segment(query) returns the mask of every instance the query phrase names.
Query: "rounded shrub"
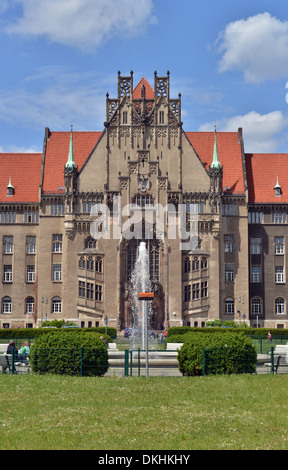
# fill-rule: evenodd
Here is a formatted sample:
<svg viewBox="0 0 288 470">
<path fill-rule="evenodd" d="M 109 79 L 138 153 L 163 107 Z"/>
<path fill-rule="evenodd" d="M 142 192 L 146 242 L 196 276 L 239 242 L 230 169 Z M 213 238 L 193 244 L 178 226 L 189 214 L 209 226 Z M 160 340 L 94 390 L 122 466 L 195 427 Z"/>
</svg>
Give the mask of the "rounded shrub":
<svg viewBox="0 0 288 470">
<path fill-rule="evenodd" d="M 205 374 L 210 374 L 225 373 L 229 374 L 236 373 L 252 373 L 256 371 L 257 355 L 256 350 L 250 338 L 242 334 L 227 334 L 215 333 L 211 334 L 196 332 L 182 335 L 182 339 L 183 345 L 178 353 L 179 370 L 185 375 L 190 376 L 199 375 L 203 375 L 203 369 L 205 366 Z"/>
<path fill-rule="evenodd" d="M 102 339 L 94 333 L 70 331 L 60 335 L 56 331 L 51 332 L 50 332 L 35 339 L 30 350 L 31 367 L 33 372 L 42 374 L 46 373 L 89 376 L 103 376 L 107 371 L 109 366 L 108 361 L 108 354 L 106 345 Z"/>
</svg>

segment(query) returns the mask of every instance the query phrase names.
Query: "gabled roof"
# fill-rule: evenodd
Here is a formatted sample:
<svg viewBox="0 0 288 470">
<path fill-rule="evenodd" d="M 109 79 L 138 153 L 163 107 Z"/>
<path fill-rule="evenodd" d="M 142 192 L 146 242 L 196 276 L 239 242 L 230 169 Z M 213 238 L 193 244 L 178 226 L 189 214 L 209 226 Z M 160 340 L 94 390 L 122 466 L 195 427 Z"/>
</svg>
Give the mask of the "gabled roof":
<svg viewBox="0 0 288 470">
<path fill-rule="evenodd" d="M 39 188 L 42 154 L 40 153 L 0 153 L 0 203 L 37 203 L 39 200 Z M 14 188 L 14 194 L 10 196 L 7 196 L 7 187 L 9 183 L 10 175 L 11 177 L 11 183 Z"/>
<path fill-rule="evenodd" d="M 217 132 L 217 138 L 218 156 L 221 166 L 223 166 L 223 191 L 227 194 L 244 194 L 245 188 L 242 159 L 242 151 L 238 132 Z M 185 132 L 186 135 L 206 169 L 208 172 L 213 160 L 214 142 L 214 132 Z"/>
<path fill-rule="evenodd" d="M 47 144 L 45 162 L 44 175 L 42 189 L 42 194 L 62 194 L 64 191 L 64 168 L 66 164 L 69 153 L 70 139 L 70 131 L 68 132 L 51 132 Z M 73 131 L 73 150 L 75 163 L 79 171 L 93 149 L 103 132 L 84 132 Z"/>
<path fill-rule="evenodd" d="M 249 189 L 249 203 L 288 203 L 288 154 L 245 154 L 247 178 Z M 275 197 L 275 192 L 274 188 L 278 177 L 278 181 L 281 188 L 281 196 Z"/>
<path fill-rule="evenodd" d="M 138 84 L 136 86 L 133 91 L 133 99 L 141 99 L 141 88 L 144 84 L 145 88 L 146 94 L 146 99 L 153 100 L 154 100 L 155 94 L 154 95 L 154 90 L 148 81 L 145 77 L 142 77 Z"/>
</svg>

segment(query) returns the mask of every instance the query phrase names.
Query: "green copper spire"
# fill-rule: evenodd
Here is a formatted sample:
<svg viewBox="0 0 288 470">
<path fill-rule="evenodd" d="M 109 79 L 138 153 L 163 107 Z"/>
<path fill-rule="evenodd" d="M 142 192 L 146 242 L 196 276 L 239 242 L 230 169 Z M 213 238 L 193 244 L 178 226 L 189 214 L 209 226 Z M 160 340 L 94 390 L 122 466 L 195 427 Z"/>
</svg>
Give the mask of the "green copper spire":
<svg viewBox="0 0 288 470">
<path fill-rule="evenodd" d="M 66 168 L 72 168 L 76 167 L 75 161 L 74 160 L 73 145 L 73 141 L 72 124 L 71 127 L 70 138 L 70 142 L 68 158 L 66 165 Z"/>
<path fill-rule="evenodd" d="M 213 160 L 213 161 L 211 165 L 211 168 L 218 169 L 222 168 L 218 158 L 217 137 L 216 134 L 216 129 L 215 127 L 214 142 Z"/>
</svg>

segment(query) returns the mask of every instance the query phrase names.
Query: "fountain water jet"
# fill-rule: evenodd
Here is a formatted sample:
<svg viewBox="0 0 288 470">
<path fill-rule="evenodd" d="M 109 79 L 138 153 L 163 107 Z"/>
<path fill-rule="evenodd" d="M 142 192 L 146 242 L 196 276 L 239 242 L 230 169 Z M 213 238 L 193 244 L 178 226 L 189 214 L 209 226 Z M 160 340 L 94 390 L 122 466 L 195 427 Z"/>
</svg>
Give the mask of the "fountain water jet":
<svg viewBox="0 0 288 470">
<path fill-rule="evenodd" d="M 142 292 L 151 292 L 152 286 L 149 275 L 149 259 L 147 250 L 145 242 L 141 242 L 139 246 L 139 251 L 138 255 L 132 275 L 131 279 L 133 288 L 132 292 L 133 302 L 133 321 L 134 329 L 132 329 L 132 338 L 131 349 L 134 349 L 135 339 L 135 327 L 139 327 L 140 323 L 140 329 L 142 341 L 142 349 L 144 349 L 145 341 L 144 315 L 145 301 L 139 301 L 138 294 Z M 148 313 L 148 326 L 149 324 L 149 312 L 151 315 L 151 302 L 149 302 Z M 139 328 L 137 331 L 139 332 Z"/>
</svg>

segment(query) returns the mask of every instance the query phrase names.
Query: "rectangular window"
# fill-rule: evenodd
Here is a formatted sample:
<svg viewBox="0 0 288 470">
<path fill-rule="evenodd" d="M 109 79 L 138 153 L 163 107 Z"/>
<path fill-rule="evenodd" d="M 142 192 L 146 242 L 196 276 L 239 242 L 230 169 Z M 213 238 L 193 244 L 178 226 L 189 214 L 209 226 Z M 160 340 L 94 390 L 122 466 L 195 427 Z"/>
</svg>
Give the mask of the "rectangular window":
<svg viewBox="0 0 288 470">
<path fill-rule="evenodd" d="M 95 287 L 95 300 L 101 302 L 102 302 L 102 285 L 96 284 Z"/>
<path fill-rule="evenodd" d="M 13 278 L 12 277 L 12 265 L 4 265 L 3 274 L 3 281 L 4 283 L 8 283 L 12 282 Z"/>
<path fill-rule="evenodd" d="M 186 202 L 186 214 L 203 214 L 205 211 L 205 204 L 202 202 L 193 202 L 195 203 Z"/>
<path fill-rule="evenodd" d="M 185 285 L 184 288 L 184 302 L 187 302 L 191 300 L 191 285 Z"/>
<path fill-rule="evenodd" d="M 261 281 L 261 267 L 259 266 L 252 266 L 251 273 L 251 282 L 254 283 L 260 283 Z"/>
<path fill-rule="evenodd" d="M 63 203 L 51 203 L 50 210 L 51 208 L 51 215 L 54 216 L 61 216 L 65 215 L 65 207 Z"/>
<path fill-rule="evenodd" d="M 5 297 L 2 302 L 2 313 L 4 314 L 8 314 L 12 313 L 12 302 L 10 297 Z"/>
<path fill-rule="evenodd" d="M 284 254 L 284 237 L 274 237 L 274 251 L 275 255 L 282 254 Z"/>
<path fill-rule="evenodd" d="M 272 223 L 279 224 L 285 224 L 286 222 L 286 212 L 282 211 L 274 211 L 271 213 L 271 217 Z"/>
<path fill-rule="evenodd" d="M 26 281 L 29 282 L 35 282 L 35 265 L 27 265 L 26 277 Z"/>
<path fill-rule="evenodd" d="M 102 273 L 102 267 L 103 269 L 102 263 L 102 259 L 101 257 L 97 257 L 95 261 L 95 271 L 99 273 Z"/>
<path fill-rule="evenodd" d="M 284 283 L 284 267 L 282 266 L 275 266 L 275 283 Z"/>
<path fill-rule="evenodd" d="M 234 251 L 234 235 L 224 235 L 224 252 L 227 253 L 233 253 Z"/>
<path fill-rule="evenodd" d="M 251 238 L 250 241 L 250 253 L 253 254 L 261 254 L 261 238 Z"/>
<path fill-rule="evenodd" d="M 3 253 L 6 254 L 12 254 L 13 252 L 13 236 L 4 236 L 3 239 Z"/>
<path fill-rule="evenodd" d="M 83 281 L 79 281 L 78 284 L 78 296 L 84 298 L 85 298 L 86 294 L 85 293 L 85 282 Z"/>
<path fill-rule="evenodd" d="M 204 298 L 208 296 L 208 285 L 207 281 L 202 281 L 201 284 L 201 298 Z"/>
<path fill-rule="evenodd" d="M 159 124 L 164 124 L 164 111 L 160 111 L 159 114 Z"/>
<path fill-rule="evenodd" d="M 196 283 L 192 285 L 192 300 L 196 300 L 199 299 L 199 293 L 200 295 L 199 288 L 199 283 Z"/>
<path fill-rule="evenodd" d="M 87 298 L 88 299 L 89 299 L 93 300 L 94 296 L 94 285 L 91 283 L 87 282 L 86 294 Z"/>
<path fill-rule="evenodd" d="M 53 264 L 52 279 L 54 281 L 61 281 L 62 279 L 62 265 L 60 264 Z"/>
<path fill-rule="evenodd" d="M 127 111 L 123 111 L 123 116 L 122 114 L 123 118 L 122 123 L 125 124 L 127 124 L 128 120 L 127 115 L 128 117 Z"/>
<path fill-rule="evenodd" d="M 234 264 L 225 264 L 225 280 L 226 282 L 230 282 L 234 280 Z"/>
<path fill-rule="evenodd" d="M 4 224 L 12 224 L 16 223 L 16 211 L 12 210 L 2 210 L 1 213 L 1 223 Z"/>
<path fill-rule="evenodd" d="M 252 224 L 262 224 L 263 222 L 263 212 L 259 211 L 252 211 L 248 212 L 248 223 Z"/>
<path fill-rule="evenodd" d="M 38 223 L 39 221 L 39 215 L 38 211 L 34 210 L 28 210 L 30 211 L 25 210 L 24 213 L 24 223 Z"/>
<path fill-rule="evenodd" d="M 62 234 L 53 234 L 52 237 L 52 250 L 54 253 L 58 252 L 62 252 Z"/>
<path fill-rule="evenodd" d="M 231 298 L 229 298 L 225 300 L 225 314 L 234 314 L 234 300 Z"/>
<path fill-rule="evenodd" d="M 237 204 L 233 203 L 227 203 L 222 205 L 222 215 L 225 216 L 236 216 L 237 214 Z"/>
<path fill-rule="evenodd" d="M 60 297 L 54 297 L 52 301 L 52 313 L 61 313 L 62 309 L 62 302 Z"/>
<path fill-rule="evenodd" d="M 87 201 L 83 201 L 82 205 L 82 209 L 83 213 L 90 214 L 91 212 L 92 207 L 93 207 L 93 211 L 95 214 L 96 216 L 96 213 L 101 211 L 101 204 L 103 203 L 99 202 Z"/>
<path fill-rule="evenodd" d="M 26 239 L 26 253 L 29 254 L 35 254 L 36 252 L 36 237 L 34 236 L 27 236 Z"/>
</svg>

